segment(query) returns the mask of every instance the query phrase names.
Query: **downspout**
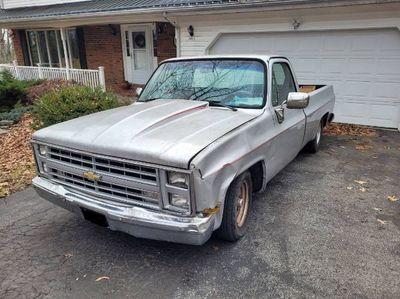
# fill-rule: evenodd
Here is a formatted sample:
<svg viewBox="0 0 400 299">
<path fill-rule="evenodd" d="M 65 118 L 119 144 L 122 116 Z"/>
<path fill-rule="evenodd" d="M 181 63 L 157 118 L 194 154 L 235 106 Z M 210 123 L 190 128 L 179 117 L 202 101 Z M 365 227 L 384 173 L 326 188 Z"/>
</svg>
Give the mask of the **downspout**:
<svg viewBox="0 0 400 299">
<path fill-rule="evenodd" d="M 176 52 L 176 56 L 179 57 L 181 56 L 180 49 L 181 48 L 180 41 L 180 28 L 178 24 L 174 21 L 170 19 L 169 18 L 167 14 L 168 13 L 164 11 L 163 14 L 164 19 L 173 26 L 174 26 L 175 30 L 175 34 Z"/>
</svg>

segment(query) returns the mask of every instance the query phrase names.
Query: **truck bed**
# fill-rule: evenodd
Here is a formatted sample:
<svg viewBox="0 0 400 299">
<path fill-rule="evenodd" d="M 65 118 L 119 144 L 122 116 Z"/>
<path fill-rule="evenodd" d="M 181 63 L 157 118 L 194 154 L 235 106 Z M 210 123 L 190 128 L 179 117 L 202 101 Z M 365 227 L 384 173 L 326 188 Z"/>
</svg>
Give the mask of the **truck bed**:
<svg viewBox="0 0 400 299">
<path fill-rule="evenodd" d="M 329 118 L 329 113 L 333 111 L 335 99 L 334 93 L 333 86 L 329 85 L 300 85 L 299 87 L 300 91 L 308 93 L 310 97 L 309 104 L 304 110 L 306 118 L 306 127 L 304 139 L 304 145 L 314 138 L 321 120 L 325 115 Z"/>
</svg>

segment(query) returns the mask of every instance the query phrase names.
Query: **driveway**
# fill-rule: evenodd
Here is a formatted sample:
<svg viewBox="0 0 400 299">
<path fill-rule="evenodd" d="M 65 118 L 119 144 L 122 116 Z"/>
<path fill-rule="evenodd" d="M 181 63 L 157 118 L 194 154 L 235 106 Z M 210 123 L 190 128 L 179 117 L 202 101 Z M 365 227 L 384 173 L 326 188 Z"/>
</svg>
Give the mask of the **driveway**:
<svg viewBox="0 0 400 299">
<path fill-rule="evenodd" d="M 400 298 L 400 201 L 392 202 L 386 198 L 392 195 L 400 196 L 400 134 L 396 132 L 380 131 L 377 138 L 355 137 L 324 137 L 321 151 L 315 155 L 300 154 L 288 167 L 270 182 L 265 192 L 255 197 L 248 234 L 237 243 L 226 243 L 214 238 L 203 246 L 198 247 L 138 239 L 93 225 L 39 198 L 31 188 L 0 201 L 0 298 L 7 298 L 97 298 L 114 296 L 120 298 L 319 298 Z M 101 275 L 109 278 L 96 281 Z"/>
</svg>

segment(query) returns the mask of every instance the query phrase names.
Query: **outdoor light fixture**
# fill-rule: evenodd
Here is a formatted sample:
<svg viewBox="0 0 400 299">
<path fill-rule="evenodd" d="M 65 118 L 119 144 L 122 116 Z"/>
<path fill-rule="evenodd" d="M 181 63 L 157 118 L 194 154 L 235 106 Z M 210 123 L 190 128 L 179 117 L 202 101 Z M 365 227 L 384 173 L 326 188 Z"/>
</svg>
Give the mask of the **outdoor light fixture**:
<svg viewBox="0 0 400 299">
<path fill-rule="evenodd" d="M 193 39 L 194 33 L 194 27 L 192 25 L 188 25 L 190 26 L 187 28 L 188 33 L 191 39 L 192 37 Z"/>
<path fill-rule="evenodd" d="M 301 19 L 293 19 L 292 23 L 293 27 L 294 30 L 298 29 L 303 23 L 303 20 Z"/>
</svg>

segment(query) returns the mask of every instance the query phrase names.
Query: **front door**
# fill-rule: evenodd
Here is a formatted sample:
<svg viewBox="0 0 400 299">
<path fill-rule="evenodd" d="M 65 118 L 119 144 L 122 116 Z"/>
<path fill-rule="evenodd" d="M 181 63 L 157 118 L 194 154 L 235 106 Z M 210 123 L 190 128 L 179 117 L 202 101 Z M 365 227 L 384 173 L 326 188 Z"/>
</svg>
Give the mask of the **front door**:
<svg viewBox="0 0 400 299">
<path fill-rule="evenodd" d="M 125 49 L 124 53 L 125 67 L 125 72 L 126 80 L 135 84 L 145 84 L 150 77 L 154 69 L 153 56 L 153 47 L 152 30 L 151 26 L 126 26 L 124 33 L 125 37 L 124 45 Z"/>
</svg>

